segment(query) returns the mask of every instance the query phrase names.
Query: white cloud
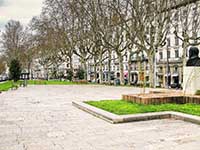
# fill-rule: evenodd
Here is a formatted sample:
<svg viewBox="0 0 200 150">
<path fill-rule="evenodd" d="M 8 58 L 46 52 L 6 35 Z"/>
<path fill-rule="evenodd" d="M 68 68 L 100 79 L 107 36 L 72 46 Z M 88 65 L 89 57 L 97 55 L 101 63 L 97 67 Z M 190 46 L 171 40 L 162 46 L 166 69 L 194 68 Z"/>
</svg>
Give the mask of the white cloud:
<svg viewBox="0 0 200 150">
<path fill-rule="evenodd" d="M 8 21 L 12 19 L 14 20 L 18 20 L 19 21 L 23 23 L 21 24 L 27 25 L 30 20 L 31 20 L 33 16 L 36 16 L 40 14 L 42 9 L 42 5 L 44 0 L 0 0 L 1 4 L 0 2 L 0 28 L 1 30 L 3 25 L 4 26 L 7 22 Z"/>
</svg>

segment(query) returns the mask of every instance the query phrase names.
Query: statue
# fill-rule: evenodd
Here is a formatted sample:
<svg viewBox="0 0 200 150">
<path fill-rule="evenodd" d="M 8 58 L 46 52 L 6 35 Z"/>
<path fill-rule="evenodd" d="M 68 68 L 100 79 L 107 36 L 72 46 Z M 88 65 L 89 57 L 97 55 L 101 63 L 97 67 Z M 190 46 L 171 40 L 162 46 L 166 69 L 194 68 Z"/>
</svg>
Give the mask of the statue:
<svg viewBox="0 0 200 150">
<path fill-rule="evenodd" d="M 189 50 L 189 60 L 187 62 L 186 66 L 200 66 L 199 50 L 197 47 L 191 47 Z"/>
</svg>

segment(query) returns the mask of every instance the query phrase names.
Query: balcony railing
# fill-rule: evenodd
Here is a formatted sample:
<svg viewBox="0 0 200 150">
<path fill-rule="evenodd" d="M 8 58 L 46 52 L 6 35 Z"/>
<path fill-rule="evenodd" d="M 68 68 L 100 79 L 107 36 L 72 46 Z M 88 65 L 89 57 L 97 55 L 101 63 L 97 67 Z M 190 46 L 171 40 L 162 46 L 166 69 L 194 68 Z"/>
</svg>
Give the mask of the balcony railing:
<svg viewBox="0 0 200 150">
<path fill-rule="evenodd" d="M 173 57 L 175 58 L 170 58 L 168 59 L 169 63 L 177 63 L 175 62 L 179 63 L 182 62 L 182 58 L 180 57 L 177 58 Z M 160 59 L 156 62 L 161 63 L 166 63 L 167 62 L 167 58 L 163 58 L 165 59 Z"/>
</svg>

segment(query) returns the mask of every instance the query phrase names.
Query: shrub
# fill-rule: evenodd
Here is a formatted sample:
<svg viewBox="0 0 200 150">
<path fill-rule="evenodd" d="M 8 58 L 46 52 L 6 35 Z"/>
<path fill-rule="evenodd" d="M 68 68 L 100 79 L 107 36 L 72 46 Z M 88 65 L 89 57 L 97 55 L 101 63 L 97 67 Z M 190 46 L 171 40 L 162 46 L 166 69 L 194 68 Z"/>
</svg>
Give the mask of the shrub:
<svg viewBox="0 0 200 150">
<path fill-rule="evenodd" d="M 77 77 L 79 80 L 83 80 L 84 78 L 85 71 L 81 68 L 80 67 L 77 71 Z"/>
<path fill-rule="evenodd" d="M 72 81 L 73 75 L 73 71 L 71 70 L 67 70 L 67 75 L 66 79 L 70 81 Z"/>
<path fill-rule="evenodd" d="M 20 63 L 17 59 L 13 59 L 10 64 L 9 72 L 10 74 L 10 79 L 14 80 L 14 82 L 18 81 L 20 79 L 21 71 L 21 67 Z"/>
</svg>

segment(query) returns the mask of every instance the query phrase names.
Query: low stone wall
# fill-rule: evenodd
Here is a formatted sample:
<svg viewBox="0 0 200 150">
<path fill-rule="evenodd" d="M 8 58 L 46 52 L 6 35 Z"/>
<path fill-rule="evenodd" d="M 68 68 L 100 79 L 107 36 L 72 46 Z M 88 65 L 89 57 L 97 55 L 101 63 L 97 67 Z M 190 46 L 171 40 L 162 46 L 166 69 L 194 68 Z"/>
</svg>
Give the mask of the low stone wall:
<svg viewBox="0 0 200 150">
<path fill-rule="evenodd" d="M 153 104 L 160 104 L 171 103 L 182 104 L 189 103 L 200 104 L 200 96 L 186 95 L 184 95 L 180 93 L 160 93 L 156 94 L 149 93 L 147 94 L 126 95 L 122 95 L 122 99 L 126 101 L 132 102 L 140 104 L 148 104 L 146 105 Z"/>
<path fill-rule="evenodd" d="M 144 121 L 158 119 L 166 119 L 170 118 L 177 119 L 193 123 L 200 125 L 200 118 L 199 116 L 195 116 L 178 112 L 169 111 L 163 112 L 147 113 L 141 114 L 123 115 L 117 115 L 95 107 L 84 103 L 82 102 L 73 102 L 72 104 L 76 107 L 93 115 L 104 120 L 114 124 L 121 123 L 131 122 Z"/>
</svg>

